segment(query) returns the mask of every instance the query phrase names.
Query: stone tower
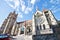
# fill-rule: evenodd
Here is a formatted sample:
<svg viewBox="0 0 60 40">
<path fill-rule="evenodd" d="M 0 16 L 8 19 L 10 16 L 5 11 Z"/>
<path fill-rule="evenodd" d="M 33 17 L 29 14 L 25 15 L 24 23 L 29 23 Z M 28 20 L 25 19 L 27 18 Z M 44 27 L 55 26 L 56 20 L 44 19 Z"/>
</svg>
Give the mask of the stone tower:
<svg viewBox="0 0 60 40">
<path fill-rule="evenodd" d="M 50 10 L 45 10 L 41 12 L 42 11 L 37 10 L 33 16 L 32 21 L 32 28 L 33 26 L 32 30 L 33 28 L 32 33 L 33 37 L 32 35 L 33 39 L 34 40 L 56 40 L 56 36 L 54 34 L 54 29 L 52 28 L 57 27 L 57 22 L 54 16 Z"/>
<path fill-rule="evenodd" d="M 12 14 L 12 11 L 4 21 L 1 27 L 3 29 L 2 32 L 4 34 L 9 33 L 7 34 L 11 34 L 11 30 L 16 20 L 17 16 L 17 14 L 15 14 L 15 10 Z"/>
<path fill-rule="evenodd" d="M 47 19 L 47 17 L 46 17 L 44 12 L 40 12 L 38 9 L 35 14 L 33 16 L 33 35 L 37 35 L 44 34 L 48 34 L 53 33 L 52 29 L 50 28 L 49 23 Z M 48 12 L 48 14 L 49 14 L 49 13 Z"/>
<path fill-rule="evenodd" d="M 54 26 L 52 27 L 57 26 L 57 20 L 56 19 L 50 10 L 45 10 L 43 11 L 49 24 L 51 28 L 52 26 Z"/>
</svg>

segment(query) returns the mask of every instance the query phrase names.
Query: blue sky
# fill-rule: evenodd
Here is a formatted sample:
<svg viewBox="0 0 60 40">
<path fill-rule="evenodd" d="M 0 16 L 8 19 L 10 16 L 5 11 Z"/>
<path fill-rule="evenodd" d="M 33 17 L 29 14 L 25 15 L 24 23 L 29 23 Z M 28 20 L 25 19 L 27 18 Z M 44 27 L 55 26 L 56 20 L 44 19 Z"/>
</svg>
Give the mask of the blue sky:
<svg viewBox="0 0 60 40">
<path fill-rule="evenodd" d="M 36 9 L 37 6 L 38 8 L 41 12 L 44 8 L 45 9 L 51 10 L 57 20 L 60 20 L 60 0 L 0 0 L 0 26 L 2 24 L 5 18 L 7 18 L 7 17 L 9 13 L 14 11 L 15 10 L 17 14 L 18 12 L 18 16 L 17 20 L 18 22 L 26 20 L 28 20 L 32 19 L 32 15 L 35 13 Z"/>
</svg>

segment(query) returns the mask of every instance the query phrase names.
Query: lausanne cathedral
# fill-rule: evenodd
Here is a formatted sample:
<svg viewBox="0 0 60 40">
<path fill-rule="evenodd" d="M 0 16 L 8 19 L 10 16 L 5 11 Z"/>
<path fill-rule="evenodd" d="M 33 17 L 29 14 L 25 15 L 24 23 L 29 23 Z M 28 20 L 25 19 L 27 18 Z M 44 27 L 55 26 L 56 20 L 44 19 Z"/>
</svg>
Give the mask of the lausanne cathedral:
<svg viewBox="0 0 60 40">
<path fill-rule="evenodd" d="M 42 12 L 38 10 L 37 9 L 34 15 L 33 14 L 32 20 L 28 20 L 20 22 L 18 22 L 16 21 L 18 14 L 15 13 L 15 11 L 10 13 L 6 19 L 4 21 L 1 27 L 1 29 L 0 33 L 3 34 L 9 34 L 14 36 L 18 35 L 22 35 L 22 34 L 31 36 L 31 40 L 60 40 L 59 36 L 60 38 L 60 30 L 59 32 L 60 28 L 56 19 L 50 10 L 43 10 Z"/>
</svg>

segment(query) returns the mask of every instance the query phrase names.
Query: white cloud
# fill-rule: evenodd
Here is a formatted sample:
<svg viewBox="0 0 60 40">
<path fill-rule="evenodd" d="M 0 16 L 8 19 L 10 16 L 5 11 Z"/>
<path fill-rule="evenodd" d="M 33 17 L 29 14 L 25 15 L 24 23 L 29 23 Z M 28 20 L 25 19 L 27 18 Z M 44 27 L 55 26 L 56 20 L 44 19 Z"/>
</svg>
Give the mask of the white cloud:
<svg viewBox="0 0 60 40">
<path fill-rule="evenodd" d="M 22 5 L 22 11 L 25 11 L 26 7 L 25 5 Z"/>
<path fill-rule="evenodd" d="M 18 17 L 21 18 L 23 18 L 23 15 L 20 13 L 18 13 Z"/>
<path fill-rule="evenodd" d="M 24 1 L 22 0 L 20 0 L 20 3 L 22 8 L 21 8 L 24 13 L 27 14 L 31 11 L 32 11 L 34 5 L 33 3 L 35 3 L 35 2 L 32 3 L 32 6 L 31 4 L 32 0 L 31 1 L 29 0 L 28 1 L 27 6 L 26 6 Z"/>
<path fill-rule="evenodd" d="M 18 12 L 18 17 L 23 18 L 23 14 L 22 16 L 23 12 L 25 14 L 29 14 L 30 11 L 31 13 L 33 9 L 35 4 L 37 1 L 38 0 L 26 0 L 28 1 L 20 0 L 5 0 L 9 6 L 16 10 L 17 14 Z M 15 3 L 14 4 L 14 5 L 10 3 L 11 2 Z M 27 1 L 27 6 L 26 4 Z"/>
<path fill-rule="evenodd" d="M 24 11 L 26 7 L 25 4 L 26 3 L 22 0 L 18 0 L 20 1 L 21 10 Z"/>
<path fill-rule="evenodd" d="M 16 8 L 11 4 L 8 2 L 7 3 L 8 5 L 14 9 Z"/>
<path fill-rule="evenodd" d="M 17 6 L 18 8 L 19 4 L 19 0 L 5 0 L 9 6 L 13 8 L 14 9 L 16 9 Z M 14 4 L 13 6 L 10 2 L 13 2 Z"/>
<path fill-rule="evenodd" d="M 35 4 L 36 0 L 31 0 L 31 3 L 34 4 Z"/>
<path fill-rule="evenodd" d="M 50 8 L 48 9 L 50 10 L 54 13 L 60 11 L 60 8 L 56 7 L 57 6 L 53 6 Z"/>
<path fill-rule="evenodd" d="M 15 8 L 19 6 L 19 0 L 14 0 L 15 6 Z"/>
<path fill-rule="evenodd" d="M 4 0 L 7 1 L 14 1 L 12 0 Z"/>
<path fill-rule="evenodd" d="M 50 0 L 50 3 L 55 4 L 60 4 L 60 0 Z"/>
<path fill-rule="evenodd" d="M 27 0 L 27 4 L 26 6 L 26 1 L 22 0 L 5 0 L 9 6 L 13 8 L 14 9 L 16 9 L 16 11 L 19 11 L 24 13 L 27 14 L 33 10 L 34 6 L 37 1 L 35 0 Z M 14 5 L 10 3 L 11 2 L 15 3 L 14 4 Z"/>
<path fill-rule="evenodd" d="M 33 8 L 34 7 L 29 7 L 31 8 L 27 7 L 25 10 L 25 14 L 28 14 L 30 10 L 31 12 Z"/>
<path fill-rule="evenodd" d="M 54 13 L 60 11 L 60 8 L 59 8 L 55 10 L 53 10 Z"/>
</svg>

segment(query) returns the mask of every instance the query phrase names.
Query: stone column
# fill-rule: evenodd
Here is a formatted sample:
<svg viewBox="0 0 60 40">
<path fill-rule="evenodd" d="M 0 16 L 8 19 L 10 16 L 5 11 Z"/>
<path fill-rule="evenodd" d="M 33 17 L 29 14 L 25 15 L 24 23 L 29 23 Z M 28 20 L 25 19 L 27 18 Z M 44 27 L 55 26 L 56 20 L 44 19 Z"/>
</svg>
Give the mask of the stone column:
<svg viewBox="0 0 60 40">
<path fill-rule="evenodd" d="M 4 35 L 5 33 L 7 28 L 10 20 L 10 18 L 9 18 L 6 25 L 4 30 L 3 33 Z"/>
<path fill-rule="evenodd" d="M 18 25 L 19 24 L 17 24 L 14 34 L 17 35 L 18 33 L 18 27 L 19 29 Z"/>
<path fill-rule="evenodd" d="M 33 14 L 32 25 L 32 34 L 35 35 L 36 33 L 35 29 L 36 30 L 35 28 L 36 24 L 35 23 L 35 18 Z"/>
<path fill-rule="evenodd" d="M 16 26 L 16 22 L 15 22 L 12 29 L 11 34 L 12 36 L 14 34 L 14 30 Z"/>
<path fill-rule="evenodd" d="M 20 29 L 19 27 L 18 34 L 19 36 L 20 34 Z"/>
<path fill-rule="evenodd" d="M 24 35 L 26 35 L 26 26 L 24 29 Z"/>
</svg>

